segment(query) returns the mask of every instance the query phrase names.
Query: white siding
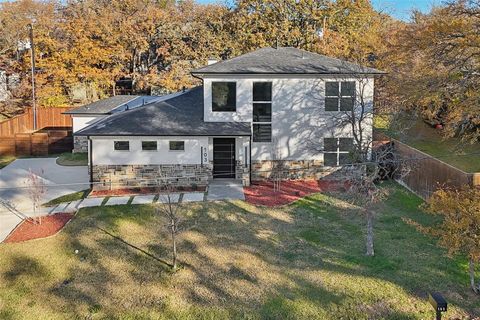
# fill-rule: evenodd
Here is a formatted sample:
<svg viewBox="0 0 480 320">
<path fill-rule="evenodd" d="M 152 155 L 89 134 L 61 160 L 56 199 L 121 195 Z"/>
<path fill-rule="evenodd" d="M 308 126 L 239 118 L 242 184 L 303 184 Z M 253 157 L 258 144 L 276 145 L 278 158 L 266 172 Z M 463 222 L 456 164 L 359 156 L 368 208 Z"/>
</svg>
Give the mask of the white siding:
<svg viewBox="0 0 480 320">
<path fill-rule="evenodd" d="M 161 164 L 201 164 L 201 147 L 208 148 L 208 137 L 182 137 L 92 137 L 93 161 L 93 165 L 138 165 Z M 185 141 L 185 151 L 169 151 L 169 141 L 178 140 Z M 129 141 L 130 151 L 114 151 L 114 141 Z M 157 141 L 157 151 L 142 151 L 141 141 Z M 204 162 L 209 160 L 208 155 Z"/>
<path fill-rule="evenodd" d="M 96 116 L 92 116 L 90 115 L 86 116 L 82 115 L 72 115 L 72 119 L 73 127 L 72 129 L 74 133 L 98 121 L 105 117 L 100 115 Z"/>
<path fill-rule="evenodd" d="M 364 130 L 367 136 L 371 137 L 372 126 L 371 111 L 373 107 L 373 78 L 365 79 L 328 76 L 321 77 L 309 76 L 271 76 L 232 75 L 228 76 L 209 76 L 204 78 L 204 120 L 210 122 L 237 121 L 252 122 L 253 96 L 253 81 L 272 81 L 272 137 L 283 160 L 323 160 L 323 154 L 313 151 L 312 144 L 321 144 L 323 137 L 351 137 L 352 133 L 349 127 L 341 128 L 333 121 L 341 112 L 324 111 L 325 81 L 357 81 L 357 95 L 360 90 L 360 82 L 365 83 L 363 94 L 370 116 L 364 123 Z M 237 97 L 236 112 L 212 112 L 211 81 L 236 81 Z M 252 143 L 252 160 L 266 160 L 271 159 L 275 148 L 273 143 Z"/>
</svg>

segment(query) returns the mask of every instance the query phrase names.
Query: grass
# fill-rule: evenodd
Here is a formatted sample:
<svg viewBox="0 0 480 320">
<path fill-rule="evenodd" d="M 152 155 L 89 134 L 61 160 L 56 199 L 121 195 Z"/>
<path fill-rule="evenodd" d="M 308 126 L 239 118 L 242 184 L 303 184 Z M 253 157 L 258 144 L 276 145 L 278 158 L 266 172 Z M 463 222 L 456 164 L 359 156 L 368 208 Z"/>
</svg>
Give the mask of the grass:
<svg viewBox="0 0 480 320">
<path fill-rule="evenodd" d="M 393 133 L 388 133 L 403 142 L 432 156 L 437 158 L 466 172 L 480 172 L 480 143 L 472 144 L 463 143 L 459 138 L 444 138 L 439 131 L 432 128 L 422 121 L 417 121 L 411 128 L 401 135 Z M 385 128 L 385 121 L 378 118 L 375 122 L 375 126 L 380 129 Z"/>
<path fill-rule="evenodd" d="M 5 156 L 0 156 L 0 169 L 6 166 L 15 160 L 16 158 L 15 156 L 3 155 Z"/>
<path fill-rule="evenodd" d="M 364 219 L 358 212 L 335 196 L 317 194 L 278 209 L 256 207 L 241 201 L 186 204 L 178 246 L 181 269 L 173 275 L 167 265 L 170 260 L 170 243 L 164 217 L 157 216 L 152 205 L 133 206 L 129 205 L 82 209 L 60 234 L 52 238 L 17 244 L 0 245 L 0 319 L 72 318 L 113 319 L 371 319 L 426 319 L 435 317 L 426 297 L 429 290 L 442 291 L 449 303 L 448 318 L 466 318 L 480 315 L 480 299 L 469 291 L 465 259 L 447 257 L 444 249 L 437 246 L 436 240 L 419 233 L 401 218 L 410 218 L 428 226 L 436 218 L 419 211 L 420 199 L 395 184 L 386 184 L 391 196 L 376 211 L 375 235 L 377 255 L 373 258 L 364 257 Z"/>
<path fill-rule="evenodd" d="M 43 205 L 44 206 L 52 206 L 57 205 L 61 203 L 68 202 L 76 201 L 77 200 L 81 200 L 88 196 L 90 189 L 85 189 L 87 190 L 84 190 L 65 195 L 51 200 Z"/>
<path fill-rule="evenodd" d="M 23 156 L 18 158 L 47 158 L 58 157 L 56 161 L 58 165 L 67 166 L 84 166 L 88 165 L 88 153 L 62 153 L 64 154 L 55 155 L 33 156 Z M 0 156 L 0 169 L 6 166 L 18 157 L 12 156 Z"/>
<path fill-rule="evenodd" d="M 86 153 L 63 153 L 58 156 L 57 161 L 56 161 L 58 165 L 67 166 L 84 166 L 88 165 L 88 154 Z"/>
</svg>

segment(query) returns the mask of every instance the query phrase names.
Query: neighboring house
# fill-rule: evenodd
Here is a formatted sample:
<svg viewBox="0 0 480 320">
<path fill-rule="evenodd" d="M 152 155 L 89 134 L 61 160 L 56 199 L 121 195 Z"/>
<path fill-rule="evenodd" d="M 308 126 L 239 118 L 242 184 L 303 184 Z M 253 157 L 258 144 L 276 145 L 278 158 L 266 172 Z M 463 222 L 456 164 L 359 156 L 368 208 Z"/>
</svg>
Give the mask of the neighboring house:
<svg viewBox="0 0 480 320">
<path fill-rule="evenodd" d="M 139 107 L 157 100 L 162 97 L 150 96 L 118 95 L 104 99 L 64 112 L 64 114 L 70 114 L 72 118 L 74 141 L 74 147 L 73 152 L 88 152 L 88 140 L 86 136 L 81 136 L 75 135 L 78 131 L 104 118 L 109 115 L 119 112 Z"/>
<path fill-rule="evenodd" d="M 364 106 L 371 111 L 373 107 L 374 76 L 384 72 L 293 48 L 264 48 L 235 58 L 211 64 L 192 72 L 193 76 L 202 79 L 203 85 L 147 105 L 130 110 L 109 115 L 74 134 L 88 138 L 89 159 L 92 180 L 96 189 L 106 188 L 156 186 L 167 178 L 171 183 L 184 186 L 206 185 L 211 178 L 229 178 L 242 179 L 247 186 L 253 180 L 269 177 L 274 161 L 281 161 L 290 178 L 320 178 L 341 167 L 353 139 L 350 127 L 337 127 L 335 119 L 354 107 L 358 93 L 361 89 Z M 367 140 L 371 139 L 372 127 L 372 112 L 362 124 L 362 129 Z M 311 147 L 311 142 L 318 143 L 316 148 Z M 320 152 L 318 146 L 324 147 Z"/>
</svg>

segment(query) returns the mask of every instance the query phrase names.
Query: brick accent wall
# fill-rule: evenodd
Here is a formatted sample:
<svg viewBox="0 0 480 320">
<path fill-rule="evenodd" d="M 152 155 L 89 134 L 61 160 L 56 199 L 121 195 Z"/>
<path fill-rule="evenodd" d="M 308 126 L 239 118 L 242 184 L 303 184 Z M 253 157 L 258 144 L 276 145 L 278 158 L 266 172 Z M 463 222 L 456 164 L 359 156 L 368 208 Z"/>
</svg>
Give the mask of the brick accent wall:
<svg viewBox="0 0 480 320">
<path fill-rule="evenodd" d="M 74 134 L 74 146 L 73 153 L 84 153 L 88 152 L 88 140 L 86 136 L 75 136 Z"/>
<path fill-rule="evenodd" d="M 174 165 L 94 165 L 92 169 L 92 173 L 94 185 L 94 190 L 105 190 L 125 188 L 144 187 L 157 187 L 165 184 L 166 178 L 174 186 L 190 187 L 194 184 L 199 187 L 207 186 L 209 180 L 212 176 L 212 166 L 207 164 L 201 165 L 182 165 L 176 164 Z"/>
<path fill-rule="evenodd" d="M 331 175 L 333 179 L 333 174 L 339 170 L 339 168 L 332 168 L 323 166 L 323 161 L 317 160 L 280 160 L 280 163 L 276 164 L 282 166 L 281 173 L 282 179 L 318 179 L 327 178 Z M 274 161 L 267 160 L 265 161 L 252 161 L 252 180 L 258 180 L 269 179 L 271 176 Z"/>
</svg>

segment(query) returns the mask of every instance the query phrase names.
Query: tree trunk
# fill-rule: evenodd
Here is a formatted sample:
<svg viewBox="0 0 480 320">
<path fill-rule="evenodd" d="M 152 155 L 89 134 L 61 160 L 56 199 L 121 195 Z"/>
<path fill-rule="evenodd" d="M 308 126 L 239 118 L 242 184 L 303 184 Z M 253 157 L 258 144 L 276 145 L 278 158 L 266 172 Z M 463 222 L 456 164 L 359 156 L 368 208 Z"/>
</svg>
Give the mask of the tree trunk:
<svg viewBox="0 0 480 320">
<path fill-rule="evenodd" d="M 172 266 L 173 270 L 176 270 L 177 266 L 177 254 L 176 247 L 175 228 L 175 222 L 172 218 L 171 224 L 171 228 L 172 244 L 173 259 Z"/>
<path fill-rule="evenodd" d="M 470 258 L 469 263 L 469 264 L 470 284 L 472 289 L 475 293 L 479 293 L 477 292 L 479 291 L 475 284 L 475 263 L 473 259 L 474 258 Z"/>
<path fill-rule="evenodd" d="M 366 210 L 367 225 L 366 246 L 366 255 L 369 256 L 374 256 L 374 241 L 373 220 L 373 212 L 369 210 Z"/>
</svg>

